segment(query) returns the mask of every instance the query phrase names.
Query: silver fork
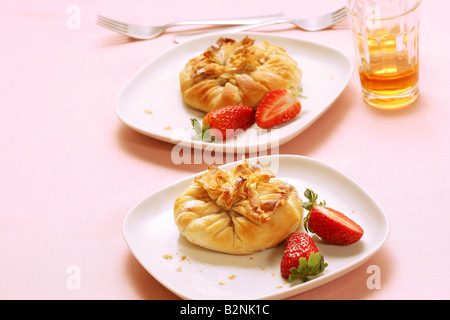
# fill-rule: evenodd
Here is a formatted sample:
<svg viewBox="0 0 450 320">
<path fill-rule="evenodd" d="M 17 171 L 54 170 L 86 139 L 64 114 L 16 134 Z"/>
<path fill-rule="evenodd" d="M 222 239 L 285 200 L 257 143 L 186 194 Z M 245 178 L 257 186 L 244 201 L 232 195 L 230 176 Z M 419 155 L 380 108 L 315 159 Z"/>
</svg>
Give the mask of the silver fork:
<svg viewBox="0 0 450 320">
<path fill-rule="evenodd" d="M 171 27 L 183 25 L 251 25 L 275 19 L 285 19 L 285 14 L 275 14 L 273 15 L 250 17 L 222 19 L 199 20 L 195 21 L 179 21 L 160 26 L 141 26 L 122 22 L 99 15 L 97 15 L 97 25 L 105 28 L 128 36 L 137 39 L 145 40 L 146 39 L 152 39 L 158 36 L 166 30 Z"/>
<path fill-rule="evenodd" d="M 286 23 L 295 24 L 297 27 L 306 31 L 316 31 L 325 29 L 345 19 L 347 16 L 346 8 L 344 7 L 335 11 L 321 16 L 296 20 L 284 18 L 282 19 L 276 19 L 253 25 L 243 25 L 206 31 L 202 32 L 185 34 L 178 34 L 174 37 L 174 41 L 178 43 L 199 37 L 200 36 L 212 34 L 227 33 L 237 32 L 260 27 L 273 24 Z"/>
</svg>

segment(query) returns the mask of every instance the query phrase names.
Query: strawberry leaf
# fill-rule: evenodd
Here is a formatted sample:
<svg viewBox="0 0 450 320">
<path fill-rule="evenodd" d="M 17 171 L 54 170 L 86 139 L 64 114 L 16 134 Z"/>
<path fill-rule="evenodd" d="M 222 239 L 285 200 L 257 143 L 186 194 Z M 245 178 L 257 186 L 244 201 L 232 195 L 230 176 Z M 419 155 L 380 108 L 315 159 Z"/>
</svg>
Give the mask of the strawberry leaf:
<svg viewBox="0 0 450 320">
<path fill-rule="evenodd" d="M 290 283 L 298 278 L 304 282 L 310 280 L 310 277 L 318 274 L 324 271 L 328 264 L 324 262 L 324 256 L 319 252 L 313 253 L 307 259 L 303 257 L 299 258 L 299 267 L 294 267 L 289 270 L 291 272 L 288 279 Z"/>
<path fill-rule="evenodd" d="M 196 136 L 201 136 L 202 134 L 202 127 L 197 119 L 192 119 L 194 118 L 190 119 L 191 121 L 192 126 L 196 134 Z"/>
<path fill-rule="evenodd" d="M 211 136 L 210 131 L 210 126 L 208 125 L 204 126 L 203 127 L 197 119 L 196 119 L 191 118 L 191 123 L 195 132 L 194 140 L 200 140 L 206 142 L 213 142 L 215 139 L 215 137 Z"/>
<path fill-rule="evenodd" d="M 300 90 L 294 91 L 293 90 L 294 95 L 298 97 L 303 99 L 307 99 L 309 97 L 305 95 L 304 96 L 303 89 L 303 88 L 298 89 Z"/>
<path fill-rule="evenodd" d="M 318 195 L 312 191 L 313 190 L 307 188 L 304 193 L 304 196 L 310 201 L 302 203 L 302 207 L 310 211 L 311 210 L 313 206 L 317 206 L 317 205 L 321 206 L 325 206 L 327 202 L 323 201 L 318 204 L 317 203 Z"/>
<path fill-rule="evenodd" d="M 308 259 L 308 267 L 312 269 L 319 265 L 320 265 L 321 254 L 311 253 L 311 254 Z"/>
<path fill-rule="evenodd" d="M 309 227 L 308 224 L 308 219 L 309 221 L 311 211 L 314 206 L 326 206 L 326 202 L 324 201 L 321 202 L 317 204 L 318 195 L 312 191 L 313 190 L 307 188 L 304 193 L 304 196 L 310 201 L 304 202 L 301 204 L 303 208 L 309 211 L 305 218 L 304 219 L 304 227 L 306 231 L 314 233 Z"/>
</svg>

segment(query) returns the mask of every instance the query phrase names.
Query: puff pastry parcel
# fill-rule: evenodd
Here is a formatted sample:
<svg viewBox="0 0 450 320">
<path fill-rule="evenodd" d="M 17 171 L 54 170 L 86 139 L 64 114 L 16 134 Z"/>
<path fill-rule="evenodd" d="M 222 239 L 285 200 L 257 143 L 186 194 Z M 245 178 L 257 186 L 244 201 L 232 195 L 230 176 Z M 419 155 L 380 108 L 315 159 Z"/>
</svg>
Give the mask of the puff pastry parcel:
<svg viewBox="0 0 450 320">
<path fill-rule="evenodd" d="M 232 254 L 249 254 L 276 246 L 287 238 L 289 234 L 301 228 L 303 213 L 302 202 L 293 186 L 276 178 L 272 172 L 258 162 L 254 164 L 250 164 L 244 159 L 243 163 L 232 168 L 229 172 L 211 165 L 204 174 L 195 178 L 189 186 L 176 200 L 174 206 L 174 218 L 180 233 L 193 243 L 212 250 Z"/>
<path fill-rule="evenodd" d="M 222 107 L 233 105 L 245 105 L 255 109 L 270 90 L 282 88 L 287 88 L 295 91 L 299 91 L 302 72 L 298 67 L 297 62 L 288 55 L 284 49 L 265 41 L 255 45 L 255 40 L 246 37 L 241 41 L 225 38 L 220 38 L 215 45 L 210 47 L 199 56 L 194 58 L 187 62 L 179 77 L 182 96 L 185 102 L 192 107 L 205 112 L 209 112 Z"/>
</svg>

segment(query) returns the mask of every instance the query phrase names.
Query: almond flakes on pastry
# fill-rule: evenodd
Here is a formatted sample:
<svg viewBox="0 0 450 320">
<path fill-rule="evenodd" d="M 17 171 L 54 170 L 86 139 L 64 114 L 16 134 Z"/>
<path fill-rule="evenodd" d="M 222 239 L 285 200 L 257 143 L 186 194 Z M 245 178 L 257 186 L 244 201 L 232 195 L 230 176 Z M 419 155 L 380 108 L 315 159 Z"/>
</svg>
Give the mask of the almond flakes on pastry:
<svg viewBox="0 0 450 320">
<path fill-rule="evenodd" d="M 270 170 L 258 163 L 250 164 L 244 159 L 243 163 L 231 168 L 229 172 L 211 165 L 203 175 L 197 177 L 176 200 L 174 206 L 174 216 L 175 222 L 180 232 L 186 239 L 195 244 L 216 251 L 232 254 L 249 254 L 276 246 L 287 238 L 289 234 L 301 228 L 303 215 L 302 202 L 293 186 L 276 178 Z"/>
<path fill-rule="evenodd" d="M 255 45 L 255 41 L 247 36 L 239 42 L 229 38 L 220 38 L 215 45 L 211 46 L 200 55 L 188 61 L 179 76 L 181 93 L 184 101 L 194 109 L 209 112 L 222 107 L 233 105 L 245 105 L 255 109 L 269 91 L 281 88 L 285 88 L 295 91 L 299 91 L 302 72 L 298 67 L 297 62 L 288 55 L 284 49 L 265 41 Z"/>
</svg>

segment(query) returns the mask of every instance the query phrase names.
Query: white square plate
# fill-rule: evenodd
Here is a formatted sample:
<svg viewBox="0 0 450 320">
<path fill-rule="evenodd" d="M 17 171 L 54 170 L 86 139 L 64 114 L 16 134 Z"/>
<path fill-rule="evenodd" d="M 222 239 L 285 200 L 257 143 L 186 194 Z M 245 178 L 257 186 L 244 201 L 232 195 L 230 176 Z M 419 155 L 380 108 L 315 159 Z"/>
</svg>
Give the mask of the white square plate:
<svg viewBox="0 0 450 320">
<path fill-rule="evenodd" d="M 268 166 L 278 178 L 292 184 L 304 201 L 303 193 L 307 187 L 319 194 L 319 200 L 326 200 L 329 206 L 341 211 L 354 220 L 364 229 L 365 233 L 357 243 L 346 246 L 331 245 L 319 239 L 315 239 L 317 247 L 323 254 L 328 265 L 324 272 L 307 282 L 298 282 L 288 283 L 280 276 L 280 264 L 283 251 L 283 245 L 250 255 L 238 256 L 215 252 L 192 244 L 180 235 L 174 221 L 173 205 L 176 199 L 198 174 L 188 177 L 149 196 L 133 207 L 126 217 L 123 226 L 123 235 L 130 249 L 136 258 L 149 273 L 163 285 L 183 299 L 213 300 L 253 299 L 283 299 L 317 287 L 335 279 L 352 270 L 368 260 L 383 244 L 387 238 L 389 230 L 389 223 L 383 210 L 366 191 L 349 177 L 322 162 L 305 157 L 292 155 L 274 155 L 256 158 L 264 165 Z M 229 168 L 237 163 L 231 163 L 221 167 Z M 254 157 L 249 162 L 256 161 Z"/>
<path fill-rule="evenodd" d="M 301 99 L 302 107 L 301 113 L 294 119 L 270 130 L 259 129 L 255 124 L 244 133 L 224 142 L 215 142 L 211 143 L 194 140 L 190 118 L 202 119 L 205 114 L 186 105 L 183 101 L 179 86 L 179 75 L 188 61 L 202 53 L 217 41 L 219 35 L 210 35 L 182 43 L 175 46 L 147 64 L 132 77 L 120 92 L 116 105 L 116 112 L 118 116 L 125 124 L 139 132 L 157 139 L 175 144 L 203 149 L 208 148 L 215 151 L 238 152 L 255 152 L 277 147 L 298 135 L 322 115 L 332 104 L 347 86 L 353 71 L 353 66 L 349 58 L 336 49 L 316 43 L 293 38 L 274 35 L 253 33 L 232 33 L 221 36 L 240 40 L 247 35 L 259 42 L 264 40 L 284 48 L 291 57 L 296 60 L 303 74 L 301 84 L 303 93 L 307 98 Z"/>
</svg>

